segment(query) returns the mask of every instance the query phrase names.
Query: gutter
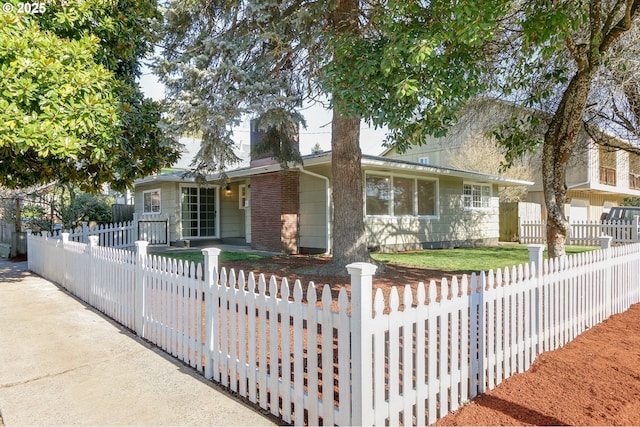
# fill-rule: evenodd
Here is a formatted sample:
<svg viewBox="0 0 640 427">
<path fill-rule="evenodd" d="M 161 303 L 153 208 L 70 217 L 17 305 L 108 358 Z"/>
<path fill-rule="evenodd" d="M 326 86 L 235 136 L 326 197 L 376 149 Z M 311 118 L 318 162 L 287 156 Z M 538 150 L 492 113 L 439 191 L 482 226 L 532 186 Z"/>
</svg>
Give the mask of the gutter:
<svg viewBox="0 0 640 427">
<path fill-rule="evenodd" d="M 326 193 L 326 207 L 325 205 L 326 213 L 326 251 L 323 255 L 329 255 L 331 251 L 331 212 L 330 208 L 331 200 L 331 194 L 330 181 L 328 177 L 312 172 L 305 170 L 303 165 L 299 165 L 297 169 L 302 173 L 313 177 L 321 179 L 325 181 Z"/>
</svg>

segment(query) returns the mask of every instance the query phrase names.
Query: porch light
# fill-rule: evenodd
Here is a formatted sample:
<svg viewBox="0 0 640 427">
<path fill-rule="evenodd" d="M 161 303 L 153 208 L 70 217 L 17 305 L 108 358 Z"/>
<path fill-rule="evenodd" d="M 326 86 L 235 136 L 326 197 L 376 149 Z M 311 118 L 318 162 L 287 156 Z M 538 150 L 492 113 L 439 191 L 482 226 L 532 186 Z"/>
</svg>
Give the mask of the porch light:
<svg viewBox="0 0 640 427">
<path fill-rule="evenodd" d="M 225 194 L 228 196 L 232 195 L 231 194 L 231 189 L 230 185 L 227 184 L 225 188 Z"/>
</svg>

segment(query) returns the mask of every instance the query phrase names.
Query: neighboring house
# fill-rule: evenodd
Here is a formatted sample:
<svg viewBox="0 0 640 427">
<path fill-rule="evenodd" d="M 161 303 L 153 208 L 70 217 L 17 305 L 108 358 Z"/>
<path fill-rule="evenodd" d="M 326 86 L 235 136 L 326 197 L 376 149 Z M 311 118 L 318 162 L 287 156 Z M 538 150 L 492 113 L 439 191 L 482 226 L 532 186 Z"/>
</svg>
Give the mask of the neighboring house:
<svg viewBox="0 0 640 427">
<path fill-rule="evenodd" d="M 594 142 L 583 132 L 574 155 L 570 162 L 567 175 L 567 201 L 565 212 L 571 222 L 600 219 L 601 215 L 613 206 L 621 205 L 626 197 L 640 197 L 640 156 L 619 150 L 610 151 Z M 390 158 L 448 168 L 452 154 L 461 150 L 472 150 L 470 143 L 480 139 L 492 138 L 486 134 L 496 125 L 498 119 L 514 112 L 515 106 L 493 100 L 482 100 L 477 103 L 472 115 L 462 118 L 458 125 L 454 126 L 447 137 L 439 138 L 430 138 L 421 146 L 415 146 L 401 154 L 394 149 L 387 150 L 382 156 Z M 543 206 L 542 212 L 545 217 L 540 157 L 539 153 L 530 157 L 530 165 L 533 171 L 534 183 L 528 190 L 528 194 L 523 201 L 539 203 Z"/>
<path fill-rule="evenodd" d="M 331 152 L 303 156 L 303 165 L 283 170 L 277 162 L 269 158 L 252 159 L 248 167 L 226 172 L 226 184 L 221 184 L 219 177 L 210 177 L 208 185 L 200 185 L 180 172 L 152 176 L 136 181 L 136 211 L 140 214 L 164 214 L 170 217 L 170 239 L 173 245 L 188 239 L 193 244 L 198 240 L 219 239 L 250 243 L 254 249 L 290 253 L 322 253 L 330 251 L 332 238 L 331 233 L 332 208 L 330 194 L 332 186 Z M 392 251 L 434 247 L 464 246 L 496 243 L 499 235 L 498 206 L 498 188 L 502 186 L 527 185 L 532 183 L 484 174 L 422 164 L 414 162 L 365 155 L 362 160 L 365 221 L 369 247 L 383 251 Z"/>
</svg>

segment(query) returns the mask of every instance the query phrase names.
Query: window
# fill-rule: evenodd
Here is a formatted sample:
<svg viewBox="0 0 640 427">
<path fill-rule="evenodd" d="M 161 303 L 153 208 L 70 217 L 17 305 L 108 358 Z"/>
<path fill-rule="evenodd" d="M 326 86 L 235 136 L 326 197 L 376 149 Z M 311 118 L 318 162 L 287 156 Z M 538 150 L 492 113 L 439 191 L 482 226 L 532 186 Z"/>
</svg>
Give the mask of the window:
<svg viewBox="0 0 640 427">
<path fill-rule="evenodd" d="M 243 210 L 249 208 L 248 200 L 247 195 L 247 185 L 241 184 L 243 185 L 239 185 L 239 209 Z"/>
<path fill-rule="evenodd" d="M 182 234 L 183 238 L 190 237 L 216 237 L 216 231 L 217 213 L 216 209 L 217 199 L 217 188 L 189 187 L 181 187 L 181 216 Z"/>
<path fill-rule="evenodd" d="M 417 180 L 418 188 L 418 192 L 417 196 L 418 202 L 418 215 L 423 216 L 436 216 L 435 206 L 436 208 L 436 185 L 435 181 L 431 181 Z"/>
<path fill-rule="evenodd" d="M 419 179 L 407 177 L 398 177 L 375 175 L 366 175 L 365 192 L 366 216 L 436 216 L 436 181 Z"/>
<path fill-rule="evenodd" d="M 390 201 L 390 194 L 389 183 L 390 179 L 388 177 L 374 176 L 367 176 L 366 181 L 366 215 L 389 215 Z"/>
<path fill-rule="evenodd" d="M 430 160 L 429 157 L 420 157 L 419 159 L 419 163 L 423 165 L 428 165 L 430 164 Z"/>
<path fill-rule="evenodd" d="M 487 184 L 477 184 L 465 183 L 463 186 L 463 199 L 464 207 L 470 209 L 490 208 L 491 204 L 491 187 Z"/>
<path fill-rule="evenodd" d="M 599 151 L 599 178 L 600 184 L 615 186 L 617 179 L 617 174 L 616 167 L 617 163 L 616 156 L 616 152 L 612 150 L 610 151 L 601 147 Z"/>
<path fill-rule="evenodd" d="M 160 189 L 154 189 L 154 190 L 143 191 L 143 214 L 159 214 L 161 211 L 161 193 Z"/>
<path fill-rule="evenodd" d="M 414 198 L 414 193 L 413 188 L 414 180 L 405 178 L 393 178 L 394 198 L 394 215 L 398 216 L 403 215 L 414 215 L 414 210 L 413 204 Z"/>
</svg>

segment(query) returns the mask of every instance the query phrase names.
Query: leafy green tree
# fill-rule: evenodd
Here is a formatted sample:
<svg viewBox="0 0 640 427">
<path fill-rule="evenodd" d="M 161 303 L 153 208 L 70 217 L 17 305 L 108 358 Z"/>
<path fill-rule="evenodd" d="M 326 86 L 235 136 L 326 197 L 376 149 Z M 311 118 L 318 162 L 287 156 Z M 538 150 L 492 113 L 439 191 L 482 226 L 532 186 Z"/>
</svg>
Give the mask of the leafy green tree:
<svg viewBox="0 0 640 427">
<path fill-rule="evenodd" d="M 327 95 L 333 104 L 332 151 L 334 221 L 332 235 L 342 237 L 333 241 L 333 259 L 331 269 L 344 271 L 344 264 L 369 259 L 364 228 L 361 174 L 361 153 L 359 142 L 360 119 L 357 114 L 345 113 L 339 98 L 326 93 L 321 83 L 327 59 L 333 56 L 329 40 L 339 34 L 360 34 L 363 30 L 364 6 L 357 0 L 340 0 L 327 2 L 311 0 L 284 2 L 277 0 L 170 0 L 165 15 L 165 44 L 158 70 L 166 87 L 170 107 L 169 114 L 177 134 L 201 133 L 203 142 L 193 168 L 202 173 L 222 172 L 237 160 L 233 154 L 232 127 L 246 116 L 259 120 L 259 127 L 266 131 L 280 130 L 280 138 L 270 138 L 284 158 L 279 161 L 295 160 L 295 154 L 286 145 L 293 139 L 287 130 L 298 128 L 287 124 L 292 122 L 303 123 L 297 111 L 304 101 Z"/>
<path fill-rule="evenodd" d="M 442 136 L 456 122 L 459 112 L 473 96 L 500 97 L 533 112 L 525 118 L 520 113 L 496 127 L 495 136 L 503 143 L 508 162 L 541 145 L 544 194 L 548 218 L 547 237 L 550 256 L 562 256 L 570 226 L 564 214 L 567 165 L 578 144 L 578 135 L 585 131 L 598 143 L 637 152 L 639 108 L 638 47 L 638 19 L 640 1 L 565 0 L 561 1 L 537 0 L 527 2 L 499 0 L 493 2 L 393 0 L 379 3 L 370 14 L 369 27 L 374 29 L 361 38 L 345 34 L 333 39 L 334 59 L 326 68 L 326 87 L 344 102 L 342 106 L 347 112 L 360 116 L 377 125 L 386 125 L 390 130 L 390 142 L 402 149 L 413 143 L 420 144 L 426 135 Z M 612 132 L 630 141 L 631 145 L 618 143 L 607 135 Z"/>
<path fill-rule="evenodd" d="M 114 189 L 122 189 L 131 184 L 133 179 L 152 173 L 174 162 L 178 156 L 177 147 L 161 132 L 159 105 L 143 97 L 135 80 L 139 74 L 140 60 L 150 50 L 153 39 L 151 29 L 157 14 L 155 0 L 97 0 L 43 3 L 37 13 L 18 13 L 18 1 L 10 0 L 14 12 L 0 14 L 0 115 L 0 184 L 9 188 L 20 188 L 48 182 L 76 183 L 88 191 L 96 191 L 102 183 L 109 183 Z"/>
<path fill-rule="evenodd" d="M 95 194 L 82 192 L 76 193 L 74 188 L 68 188 L 68 198 L 63 191 L 63 198 L 60 202 L 59 216 L 62 220 L 65 227 L 70 228 L 78 225 L 83 221 L 100 223 L 112 223 L 112 211 L 111 206 L 116 202 L 113 197 L 101 194 Z"/>
</svg>

